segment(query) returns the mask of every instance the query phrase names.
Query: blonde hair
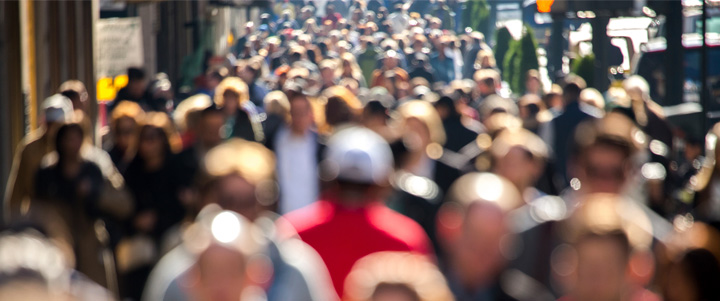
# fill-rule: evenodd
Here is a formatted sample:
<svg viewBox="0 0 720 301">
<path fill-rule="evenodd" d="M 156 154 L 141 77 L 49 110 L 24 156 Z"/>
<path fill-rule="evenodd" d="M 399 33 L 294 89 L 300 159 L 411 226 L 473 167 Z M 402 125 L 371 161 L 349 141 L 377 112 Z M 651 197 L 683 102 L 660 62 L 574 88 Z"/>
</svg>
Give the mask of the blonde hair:
<svg viewBox="0 0 720 301">
<path fill-rule="evenodd" d="M 130 118 L 137 124 L 139 128 L 145 116 L 145 112 L 136 102 L 130 101 L 121 101 L 113 110 L 110 119 L 110 125 L 111 131 L 115 131 L 117 129 L 117 125 L 120 119 L 125 118 Z"/>
<path fill-rule="evenodd" d="M 249 90 L 248 86 L 244 81 L 237 77 L 227 77 L 221 81 L 215 90 L 214 100 L 215 104 L 219 107 L 224 107 L 224 94 L 229 91 L 234 93 L 238 95 L 239 99 L 238 105 L 242 105 L 244 102 L 249 101 Z"/>
<path fill-rule="evenodd" d="M 480 66 L 482 66 L 482 63 L 483 59 L 487 58 L 489 63 L 488 67 L 493 68 L 495 68 L 497 64 L 494 56 L 492 52 L 485 50 L 479 50 L 476 56 L 475 65 Z"/>
<path fill-rule="evenodd" d="M 289 120 L 290 103 L 287 96 L 282 91 L 276 90 L 268 93 L 263 100 L 265 108 L 266 113 L 270 114 L 274 114 L 282 116 L 286 121 Z"/>
<path fill-rule="evenodd" d="M 581 91 L 579 98 L 580 101 L 587 104 L 598 108 L 599 109 L 604 110 L 605 106 L 605 101 L 603 96 L 597 89 L 591 88 L 586 88 Z"/>
<path fill-rule="evenodd" d="M 366 256 L 359 260 L 353 267 L 345 282 L 345 294 L 342 299 L 348 301 L 371 301 L 380 288 L 385 286 L 406 288 L 421 301 L 454 301 L 453 296 L 444 277 L 437 267 L 422 255 L 403 252 L 378 252 Z"/>
<path fill-rule="evenodd" d="M 427 128 L 432 142 L 441 146 L 445 144 L 446 138 L 442 121 L 436 109 L 427 101 L 413 100 L 404 103 L 398 107 L 397 111 L 402 119 L 403 123 L 410 118 L 414 118 L 422 122 Z"/>
</svg>

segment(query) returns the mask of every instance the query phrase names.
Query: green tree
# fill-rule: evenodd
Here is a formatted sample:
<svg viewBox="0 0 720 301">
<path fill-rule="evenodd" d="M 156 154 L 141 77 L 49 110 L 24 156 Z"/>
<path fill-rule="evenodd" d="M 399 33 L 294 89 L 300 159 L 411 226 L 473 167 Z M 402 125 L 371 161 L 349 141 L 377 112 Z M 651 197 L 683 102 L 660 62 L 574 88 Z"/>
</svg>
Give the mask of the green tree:
<svg viewBox="0 0 720 301">
<path fill-rule="evenodd" d="M 503 79 L 507 82 L 514 93 L 520 95 L 525 92 L 525 76 L 528 71 L 532 69 L 538 69 L 539 65 L 537 55 L 537 44 L 532 29 L 526 26 L 524 29 L 524 33 L 521 39 L 516 41 L 514 40 L 511 41 L 503 62 Z"/>
<path fill-rule="evenodd" d="M 509 31 L 506 27 L 502 27 L 496 31 L 495 36 L 495 41 L 494 54 L 497 65 L 501 72 L 504 70 L 504 65 L 505 57 L 510 47 L 510 43 L 514 41 Z"/>
<path fill-rule="evenodd" d="M 475 31 L 482 32 L 483 34 L 487 34 L 489 27 L 488 20 L 490 13 L 490 9 L 488 5 L 486 0 L 467 0 L 464 4 L 462 15 L 462 29 L 469 27 Z"/>
<path fill-rule="evenodd" d="M 579 76 L 584 79 L 587 84 L 592 87 L 594 82 L 594 65 L 595 57 L 593 53 L 583 56 L 572 61 L 571 66 L 571 72 Z"/>
</svg>

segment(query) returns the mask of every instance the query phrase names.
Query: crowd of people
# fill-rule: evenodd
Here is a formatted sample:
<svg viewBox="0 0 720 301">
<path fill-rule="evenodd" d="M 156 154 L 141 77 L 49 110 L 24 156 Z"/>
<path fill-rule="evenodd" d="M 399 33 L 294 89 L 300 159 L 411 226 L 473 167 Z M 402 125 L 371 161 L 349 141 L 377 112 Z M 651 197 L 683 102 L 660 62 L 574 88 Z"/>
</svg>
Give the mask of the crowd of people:
<svg viewBox="0 0 720 301">
<path fill-rule="evenodd" d="M 0 235 L 0 300 L 356 300 L 360 301 L 545 300 L 720 300 L 720 197 L 718 124 L 705 136 L 670 125 L 650 97 L 648 83 L 635 75 L 602 94 L 571 73 L 545 87 L 537 70 L 526 72 L 525 91 L 508 91 L 482 33 L 460 30 L 453 4 L 442 0 L 391 3 L 340 0 L 278 3 L 256 23 L 248 22 L 224 61 L 210 66 L 196 81 L 195 94 L 176 102 L 172 83 L 163 73 L 149 78 L 141 68 L 128 69 L 129 82 L 108 105 L 108 130 L 94 129 L 84 84 L 69 80 L 42 104 L 42 127 L 27 136 L 16 153 L 4 201 L 4 230 Z"/>
</svg>

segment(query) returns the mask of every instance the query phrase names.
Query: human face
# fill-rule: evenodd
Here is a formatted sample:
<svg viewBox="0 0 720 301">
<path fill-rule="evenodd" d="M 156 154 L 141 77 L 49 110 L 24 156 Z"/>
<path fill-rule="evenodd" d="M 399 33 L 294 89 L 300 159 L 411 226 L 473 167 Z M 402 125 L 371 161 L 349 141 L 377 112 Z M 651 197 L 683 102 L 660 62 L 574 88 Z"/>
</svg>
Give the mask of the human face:
<svg viewBox="0 0 720 301">
<path fill-rule="evenodd" d="M 452 250 L 453 266 L 465 287 L 469 289 L 476 289 L 493 280 L 506 262 L 501 251 L 501 243 L 509 232 L 505 224 L 502 211 L 497 206 L 489 204 L 474 204 L 468 210 L 463 226 L 461 236 L 455 243 Z"/>
<path fill-rule="evenodd" d="M 304 99 L 296 99 L 290 103 L 291 127 L 294 132 L 299 133 L 304 133 L 309 130 L 313 123 L 311 107 L 307 99 L 303 98 Z"/>
<path fill-rule="evenodd" d="M 115 135 L 114 140 L 117 147 L 124 151 L 128 148 L 133 138 L 133 136 L 136 132 L 137 125 L 133 119 L 129 117 L 124 117 L 117 120 Z"/>
<path fill-rule="evenodd" d="M 335 76 L 334 70 L 330 68 L 323 68 L 321 71 L 321 75 L 323 79 L 326 83 L 330 83 L 334 82 Z"/>
<path fill-rule="evenodd" d="M 199 134 L 200 134 L 199 138 L 202 139 L 203 144 L 207 147 L 211 147 L 220 144 L 224 138 L 221 131 L 225 123 L 225 118 L 220 114 L 209 114 L 204 116 L 201 122 Z"/>
<path fill-rule="evenodd" d="M 260 211 L 255 192 L 255 186 L 251 184 L 241 177 L 237 175 L 223 177 L 218 184 L 216 191 L 216 200 L 213 201 L 226 210 L 233 211 L 241 215 L 250 220 L 257 218 L 259 211 Z"/>
<path fill-rule="evenodd" d="M 232 91 L 225 91 L 223 95 L 224 102 L 223 103 L 223 111 L 229 116 L 233 115 L 237 112 L 239 105 L 239 95 L 236 93 Z"/>
<path fill-rule="evenodd" d="M 69 130 L 62 138 L 61 146 L 63 150 L 63 155 L 70 157 L 74 157 L 78 155 L 82 146 L 83 136 L 81 131 L 75 130 Z"/>
<path fill-rule="evenodd" d="M 425 149 L 425 147 L 431 143 L 430 132 L 427 126 L 423 122 L 416 118 L 408 118 L 405 123 L 406 131 L 406 135 L 409 135 L 411 140 L 415 140 L 415 142 L 419 144 L 417 145 L 423 152 Z"/>
<path fill-rule="evenodd" d="M 206 300 L 231 301 L 240 300 L 243 289 L 247 286 L 246 267 L 246 263 L 243 255 L 236 251 L 216 245 L 212 245 L 201 255 L 194 270 L 197 279 L 196 298 L 200 300 Z"/>
<path fill-rule="evenodd" d="M 583 190 L 589 193 L 612 193 L 616 194 L 621 193 L 629 173 L 628 167 L 623 152 L 610 146 L 598 145 L 587 149 L 579 176 Z"/>
<path fill-rule="evenodd" d="M 538 175 L 537 164 L 528 152 L 520 147 L 513 147 L 503 156 L 495 159 L 494 172 L 508 179 L 517 187 L 521 189 L 532 185 Z"/>
<path fill-rule="evenodd" d="M 626 283 L 626 274 L 627 260 L 619 243 L 611 239 L 605 238 L 591 238 L 581 241 L 576 247 L 578 261 L 574 294 L 579 300 L 621 300 Z"/>
<path fill-rule="evenodd" d="M 163 148 L 163 138 L 164 140 L 162 129 L 157 128 L 153 127 L 144 127 L 140 134 L 138 148 L 138 155 L 142 158 L 146 159 L 155 158 L 162 156 L 164 151 Z"/>
</svg>

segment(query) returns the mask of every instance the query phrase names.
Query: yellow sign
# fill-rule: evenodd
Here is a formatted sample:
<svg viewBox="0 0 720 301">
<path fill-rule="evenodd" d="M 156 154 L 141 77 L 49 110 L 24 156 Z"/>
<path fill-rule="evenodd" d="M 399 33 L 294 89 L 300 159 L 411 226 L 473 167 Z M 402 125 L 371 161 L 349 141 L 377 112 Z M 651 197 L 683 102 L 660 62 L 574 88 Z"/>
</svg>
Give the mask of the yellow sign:
<svg viewBox="0 0 720 301">
<path fill-rule="evenodd" d="M 97 100 L 101 102 L 106 102 L 114 100 L 118 91 L 122 88 L 126 86 L 128 82 L 128 76 L 123 74 L 124 75 L 119 75 L 113 78 L 107 77 L 103 77 L 99 79 L 96 86 L 97 96 Z"/>
</svg>

